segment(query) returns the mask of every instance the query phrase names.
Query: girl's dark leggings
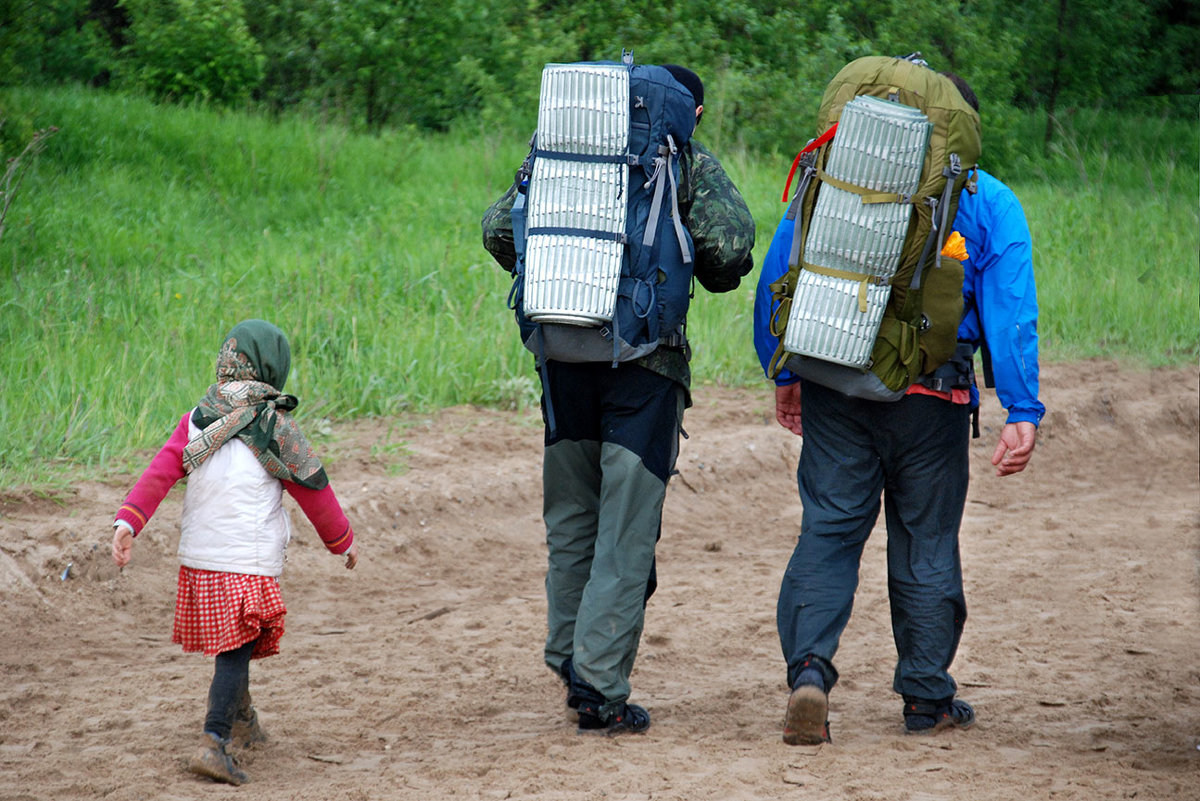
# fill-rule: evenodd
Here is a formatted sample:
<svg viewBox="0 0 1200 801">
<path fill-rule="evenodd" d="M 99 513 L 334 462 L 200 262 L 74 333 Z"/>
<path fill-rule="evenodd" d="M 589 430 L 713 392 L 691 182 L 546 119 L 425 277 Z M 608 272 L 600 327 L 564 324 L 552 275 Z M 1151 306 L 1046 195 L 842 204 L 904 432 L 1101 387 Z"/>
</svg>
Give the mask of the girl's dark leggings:
<svg viewBox="0 0 1200 801">
<path fill-rule="evenodd" d="M 214 675 L 210 687 L 208 699 L 208 709 L 203 729 L 223 740 L 230 738 L 233 721 L 244 695 L 248 694 L 249 678 L 249 664 L 256 640 L 235 649 L 217 654 L 215 661 Z"/>
</svg>

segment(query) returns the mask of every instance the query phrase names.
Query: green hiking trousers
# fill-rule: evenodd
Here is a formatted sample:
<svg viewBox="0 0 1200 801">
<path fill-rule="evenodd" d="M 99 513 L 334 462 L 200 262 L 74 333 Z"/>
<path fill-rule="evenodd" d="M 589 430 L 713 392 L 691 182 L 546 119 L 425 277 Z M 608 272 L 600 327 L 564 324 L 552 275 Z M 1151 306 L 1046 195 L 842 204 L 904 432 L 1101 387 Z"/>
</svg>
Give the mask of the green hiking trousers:
<svg viewBox="0 0 1200 801">
<path fill-rule="evenodd" d="M 667 482 L 678 451 L 678 435 L 684 404 L 684 389 L 679 383 L 634 364 L 585 363 L 573 364 L 549 362 L 543 392 L 553 407 L 556 428 L 547 431 L 543 468 L 544 514 L 548 552 L 546 583 L 549 627 L 544 651 L 546 663 L 557 672 L 569 657 L 579 677 L 606 698 L 601 717 L 618 709 L 630 696 L 630 677 L 639 646 Z"/>
</svg>

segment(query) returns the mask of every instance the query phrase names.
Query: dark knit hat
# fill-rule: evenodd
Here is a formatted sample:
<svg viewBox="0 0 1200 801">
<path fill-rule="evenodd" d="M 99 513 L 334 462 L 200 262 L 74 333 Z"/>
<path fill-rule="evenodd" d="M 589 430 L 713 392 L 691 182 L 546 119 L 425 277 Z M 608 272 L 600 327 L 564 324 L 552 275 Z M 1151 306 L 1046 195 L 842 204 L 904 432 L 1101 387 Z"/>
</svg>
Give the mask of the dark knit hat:
<svg viewBox="0 0 1200 801">
<path fill-rule="evenodd" d="M 666 64 L 662 67 L 670 72 L 675 79 L 690 91 L 697 107 L 703 105 L 704 97 L 704 91 L 703 84 L 699 76 L 691 70 L 683 66 L 671 64 Z"/>
<path fill-rule="evenodd" d="M 955 73 L 944 70 L 941 74 L 950 80 L 957 88 L 965 101 L 978 113 L 980 109 L 978 97 L 965 79 Z"/>
</svg>

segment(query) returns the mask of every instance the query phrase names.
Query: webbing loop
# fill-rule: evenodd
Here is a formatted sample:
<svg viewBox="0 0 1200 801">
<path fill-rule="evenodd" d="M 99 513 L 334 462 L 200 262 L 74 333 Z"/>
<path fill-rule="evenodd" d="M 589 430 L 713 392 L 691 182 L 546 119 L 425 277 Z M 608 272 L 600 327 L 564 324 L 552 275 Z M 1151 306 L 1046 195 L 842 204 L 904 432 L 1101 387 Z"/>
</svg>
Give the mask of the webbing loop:
<svg viewBox="0 0 1200 801">
<path fill-rule="evenodd" d="M 783 193 L 782 202 L 788 202 L 788 193 L 792 179 L 800 163 L 802 156 L 820 147 L 832 139 L 839 123 L 835 122 L 831 127 L 815 139 L 810 141 L 796 156 L 791 167 Z"/>
</svg>

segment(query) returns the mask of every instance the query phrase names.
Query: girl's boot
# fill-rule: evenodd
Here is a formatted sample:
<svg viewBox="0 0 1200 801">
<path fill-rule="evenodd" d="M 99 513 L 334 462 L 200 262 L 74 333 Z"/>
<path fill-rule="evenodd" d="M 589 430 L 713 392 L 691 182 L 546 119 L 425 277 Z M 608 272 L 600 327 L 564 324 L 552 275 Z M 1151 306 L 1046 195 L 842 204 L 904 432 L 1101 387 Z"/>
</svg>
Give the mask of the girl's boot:
<svg viewBox="0 0 1200 801">
<path fill-rule="evenodd" d="M 241 698 L 238 709 L 234 717 L 230 738 L 236 747 L 245 748 L 268 741 L 268 737 L 260 725 L 256 710 L 252 704 L 249 692 L 245 692 Z"/>
<path fill-rule="evenodd" d="M 191 772 L 217 781 L 239 786 L 249 781 L 248 775 L 239 768 L 230 751 L 230 740 L 222 739 L 211 733 L 204 731 L 200 747 L 189 761 L 188 768 Z"/>
</svg>

